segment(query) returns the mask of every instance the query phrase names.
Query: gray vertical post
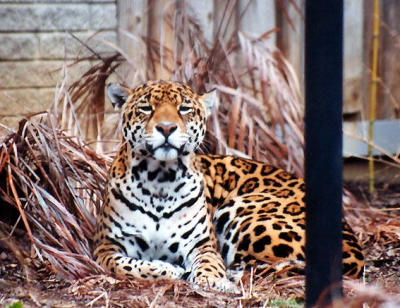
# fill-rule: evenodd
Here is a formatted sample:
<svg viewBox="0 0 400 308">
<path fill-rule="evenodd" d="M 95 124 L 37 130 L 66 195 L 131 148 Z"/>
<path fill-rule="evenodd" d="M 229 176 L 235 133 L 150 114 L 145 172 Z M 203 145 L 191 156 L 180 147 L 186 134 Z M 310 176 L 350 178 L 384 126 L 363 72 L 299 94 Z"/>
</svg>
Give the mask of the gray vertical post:
<svg viewBox="0 0 400 308">
<path fill-rule="evenodd" d="M 341 232 L 342 206 L 342 79 L 343 47 L 343 0 L 306 0 L 305 37 L 305 98 L 306 102 L 305 121 L 305 138 L 306 142 L 305 153 L 306 206 L 306 307 L 313 307 L 323 292 L 327 290 L 322 306 L 342 295 L 342 237 Z"/>
</svg>

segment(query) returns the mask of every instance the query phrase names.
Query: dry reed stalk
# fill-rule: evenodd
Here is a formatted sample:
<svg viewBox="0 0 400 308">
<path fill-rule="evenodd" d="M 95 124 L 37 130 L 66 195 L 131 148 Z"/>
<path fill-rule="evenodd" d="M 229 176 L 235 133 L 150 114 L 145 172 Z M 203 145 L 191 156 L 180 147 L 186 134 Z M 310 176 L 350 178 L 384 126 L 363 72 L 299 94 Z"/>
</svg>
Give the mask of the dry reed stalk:
<svg viewBox="0 0 400 308">
<path fill-rule="evenodd" d="M 83 277 L 89 273 L 101 272 L 99 266 L 92 261 L 90 243 L 94 229 L 95 218 L 101 203 L 101 193 L 106 177 L 106 170 L 111 158 L 98 155 L 90 149 L 73 141 L 79 138 L 68 136 L 50 123 L 54 117 L 49 116 L 46 121 L 40 122 L 24 120 L 20 122 L 19 130 L 8 137 L 1 145 L 2 158 L 0 171 L 1 177 L 8 179 L 0 187 L 0 196 L 8 203 L 16 208 L 23 219 L 23 223 L 31 241 L 33 250 L 37 256 L 52 272 L 61 274 L 67 277 Z"/>
</svg>

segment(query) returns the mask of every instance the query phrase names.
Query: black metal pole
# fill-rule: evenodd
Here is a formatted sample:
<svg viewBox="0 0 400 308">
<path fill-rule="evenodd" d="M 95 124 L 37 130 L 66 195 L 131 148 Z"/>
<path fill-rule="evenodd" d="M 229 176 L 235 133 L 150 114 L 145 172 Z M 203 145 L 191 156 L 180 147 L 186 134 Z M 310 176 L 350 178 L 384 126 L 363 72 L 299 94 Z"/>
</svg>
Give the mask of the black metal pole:
<svg viewBox="0 0 400 308">
<path fill-rule="evenodd" d="M 305 121 L 305 138 L 306 142 L 305 153 L 306 209 L 306 307 L 313 307 L 318 301 L 323 307 L 334 299 L 342 296 L 342 237 L 341 232 L 342 206 L 342 105 L 343 21 L 343 0 L 306 0 L 305 37 L 305 98 L 306 102 Z"/>
</svg>

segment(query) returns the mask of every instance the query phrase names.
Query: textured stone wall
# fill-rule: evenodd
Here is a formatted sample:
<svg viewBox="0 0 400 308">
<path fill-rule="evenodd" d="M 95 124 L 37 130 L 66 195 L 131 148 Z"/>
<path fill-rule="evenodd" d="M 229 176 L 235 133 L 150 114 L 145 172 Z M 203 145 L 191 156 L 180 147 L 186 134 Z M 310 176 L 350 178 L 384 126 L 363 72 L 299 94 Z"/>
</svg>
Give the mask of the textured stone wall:
<svg viewBox="0 0 400 308">
<path fill-rule="evenodd" d="M 88 58 L 79 64 L 67 67 L 69 79 L 74 80 L 91 65 L 94 60 L 90 51 L 76 40 L 71 33 L 84 42 L 97 52 L 103 53 L 112 52 L 113 48 L 105 42 L 116 44 L 117 38 L 117 12 L 115 0 L 88 0 L 84 1 L 70 0 L 18 0 L 10 1 L 0 0 L 0 123 L 8 126 L 15 127 L 17 120 L 25 114 L 45 110 L 54 99 L 55 85 L 62 80 L 62 73 L 61 69 L 65 63 L 71 64 L 78 58 Z"/>
</svg>

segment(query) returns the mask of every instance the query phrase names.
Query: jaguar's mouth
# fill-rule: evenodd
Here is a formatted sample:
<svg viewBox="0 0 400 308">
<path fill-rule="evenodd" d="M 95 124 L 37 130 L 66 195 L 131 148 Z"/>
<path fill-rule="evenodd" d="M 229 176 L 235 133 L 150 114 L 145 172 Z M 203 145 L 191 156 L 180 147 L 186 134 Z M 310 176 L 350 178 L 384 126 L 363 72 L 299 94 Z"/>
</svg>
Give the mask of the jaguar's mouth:
<svg viewBox="0 0 400 308">
<path fill-rule="evenodd" d="M 179 148 L 167 142 L 164 143 L 156 147 L 154 147 L 148 144 L 146 146 L 147 150 L 152 154 L 152 156 L 159 160 L 163 160 L 163 161 L 176 159 L 183 151 L 184 147 L 184 145 L 183 145 Z"/>
<path fill-rule="evenodd" d="M 174 150 L 179 151 L 180 149 L 173 145 L 167 142 L 164 143 L 156 147 L 151 146 L 153 145 L 147 144 L 146 143 L 146 147 L 149 152 L 154 153 L 156 150 L 161 149 L 165 151 L 176 149 Z"/>
</svg>

